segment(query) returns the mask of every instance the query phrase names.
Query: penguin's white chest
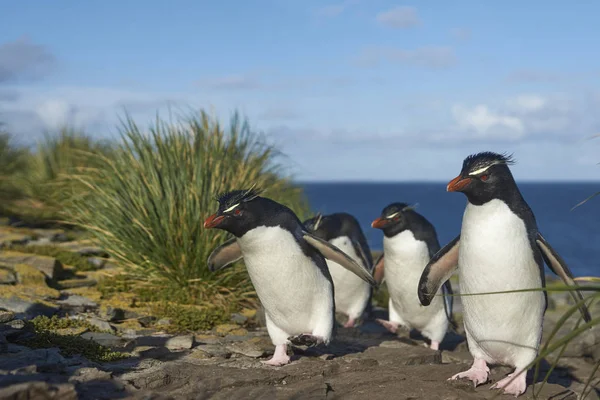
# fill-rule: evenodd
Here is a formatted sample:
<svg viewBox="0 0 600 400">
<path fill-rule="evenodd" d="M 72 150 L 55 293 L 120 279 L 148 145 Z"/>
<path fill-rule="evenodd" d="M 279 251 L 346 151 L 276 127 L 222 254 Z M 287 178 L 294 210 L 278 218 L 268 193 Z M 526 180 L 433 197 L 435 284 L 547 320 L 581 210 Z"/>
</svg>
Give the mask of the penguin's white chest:
<svg viewBox="0 0 600 400">
<path fill-rule="evenodd" d="M 421 330 L 430 338 L 434 336 L 436 340 L 441 340 L 446 329 L 447 321 L 441 296 L 435 296 L 430 305 L 426 307 L 421 305 L 417 297 L 418 283 L 422 273 L 429 260 L 429 251 L 426 243 L 416 239 L 410 230 L 406 230 L 390 238 L 384 236 L 384 275 L 390 298 L 390 318 L 393 320 L 409 327 Z M 442 293 L 440 288 L 438 294 Z"/>
<path fill-rule="evenodd" d="M 366 306 L 370 293 L 370 285 L 355 274 L 335 262 L 327 260 L 327 264 L 331 274 L 334 285 L 335 302 L 337 311 L 347 314 L 352 318 L 359 318 Z M 330 243 L 337 247 L 358 263 L 363 265 L 363 260 L 356 252 L 349 237 L 343 236 L 331 240 Z M 368 266 L 363 266 L 368 269 Z"/>
<path fill-rule="evenodd" d="M 254 287 L 268 317 L 275 325 L 290 335 L 310 332 L 324 320 L 333 319 L 333 297 L 331 284 L 315 264 L 310 257 L 304 254 L 299 244 L 290 232 L 280 227 L 263 227 L 253 228 L 237 240 L 242 251 L 245 264 Z"/>
<path fill-rule="evenodd" d="M 459 277 L 461 294 L 537 288 L 542 286 L 539 268 L 535 260 L 524 221 L 511 211 L 505 203 L 499 200 L 493 200 L 480 206 L 468 204 L 464 213 L 459 252 Z M 533 292 L 511 293 L 461 297 L 464 309 L 464 320 L 470 347 L 488 362 L 502 363 L 519 367 L 533 359 L 540 340 L 544 305 L 544 297 L 542 291 Z"/>
</svg>

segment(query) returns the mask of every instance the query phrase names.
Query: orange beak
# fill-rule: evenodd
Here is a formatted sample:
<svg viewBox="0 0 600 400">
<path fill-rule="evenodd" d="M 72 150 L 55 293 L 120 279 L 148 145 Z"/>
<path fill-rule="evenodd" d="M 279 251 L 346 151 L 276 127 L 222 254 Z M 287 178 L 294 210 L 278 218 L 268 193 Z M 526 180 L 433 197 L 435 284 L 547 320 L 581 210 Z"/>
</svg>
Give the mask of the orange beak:
<svg viewBox="0 0 600 400">
<path fill-rule="evenodd" d="M 458 192 L 462 190 L 464 188 L 471 182 L 471 178 L 466 177 L 466 178 L 460 177 L 462 176 L 457 176 L 457 177 L 450 181 L 447 186 L 447 191 L 450 192 Z"/>
<path fill-rule="evenodd" d="M 213 228 L 217 226 L 221 223 L 224 218 L 224 216 L 218 216 L 217 214 L 213 214 L 206 219 L 204 223 L 204 228 L 208 229 Z"/>
<path fill-rule="evenodd" d="M 371 227 L 374 228 L 380 229 L 387 225 L 387 220 L 386 220 L 383 218 L 379 217 L 372 222 Z"/>
</svg>

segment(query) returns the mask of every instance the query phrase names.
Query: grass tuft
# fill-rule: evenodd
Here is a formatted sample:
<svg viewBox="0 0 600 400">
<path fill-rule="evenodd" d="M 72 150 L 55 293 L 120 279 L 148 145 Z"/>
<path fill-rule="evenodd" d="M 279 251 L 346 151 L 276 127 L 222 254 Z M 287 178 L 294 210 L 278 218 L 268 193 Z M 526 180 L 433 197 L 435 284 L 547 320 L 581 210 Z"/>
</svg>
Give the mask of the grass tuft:
<svg viewBox="0 0 600 400">
<path fill-rule="evenodd" d="M 290 207 L 301 217 L 306 216 L 307 206 L 300 188 L 293 185 L 285 175 L 276 150 L 265 143 L 261 136 L 251 131 L 248 124 L 235 115 L 226 128 L 215 119 L 204 112 L 170 123 L 157 119 L 147 131 L 142 131 L 134 121 L 127 117 L 121 129 L 122 145 L 112 158 L 97 156 L 98 166 L 75 178 L 87 187 L 89 195 L 84 201 L 76 201 L 69 218 L 76 224 L 90 231 L 100 243 L 128 273 L 128 278 L 153 288 L 160 287 L 176 295 L 183 290 L 193 304 L 212 303 L 224 303 L 223 297 L 234 303 L 244 299 L 253 290 L 244 268 L 231 268 L 216 274 L 208 271 L 206 261 L 211 251 L 228 238 L 225 232 L 217 230 L 205 230 L 202 225 L 204 220 L 217 209 L 216 195 L 223 191 L 248 187 L 254 184 L 265 189 L 265 195 Z"/>
</svg>

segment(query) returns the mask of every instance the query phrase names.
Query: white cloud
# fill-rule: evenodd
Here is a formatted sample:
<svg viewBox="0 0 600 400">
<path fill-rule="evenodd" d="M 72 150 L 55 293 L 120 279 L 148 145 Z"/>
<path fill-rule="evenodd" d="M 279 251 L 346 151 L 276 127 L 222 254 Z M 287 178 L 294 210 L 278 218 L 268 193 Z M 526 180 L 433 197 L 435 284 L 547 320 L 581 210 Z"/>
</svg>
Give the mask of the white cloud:
<svg viewBox="0 0 600 400">
<path fill-rule="evenodd" d="M 368 67 L 373 67 L 378 65 L 383 61 L 437 69 L 438 68 L 448 68 L 456 64 L 457 60 L 453 47 L 423 47 L 412 50 L 400 49 L 388 47 L 371 47 L 363 50 L 356 61 L 359 66 Z"/>
<path fill-rule="evenodd" d="M 414 27 L 420 24 L 420 20 L 416 8 L 407 6 L 399 6 L 389 10 L 381 12 L 376 16 L 377 23 L 391 28 L 402 29 Z"/>
<path fill-rule="evenodd" d="M 525 134 L 525 128 L 523 122 L 517 117 L 500 114 L 491 110 L 486 105 L 477 105 L 471 108 L 460 105 L 455 105 L 452 109 L 452 113 L 457 124 L 460 129 L 473 134 L 477 137 L 482 138 L 493 138 L 497 137 L 509 139 L 519 139 Z"/>
</svg>

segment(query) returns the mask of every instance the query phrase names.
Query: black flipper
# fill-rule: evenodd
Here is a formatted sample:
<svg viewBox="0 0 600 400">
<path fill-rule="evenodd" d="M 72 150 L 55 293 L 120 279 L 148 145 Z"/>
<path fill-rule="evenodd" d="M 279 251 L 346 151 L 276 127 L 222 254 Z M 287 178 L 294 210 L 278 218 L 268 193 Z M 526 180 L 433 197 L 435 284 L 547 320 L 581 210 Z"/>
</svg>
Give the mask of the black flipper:
<svg viewBox="0 0 600 400">
<path fill-rule="evenodd" d="M 358 241 L 354 240 L 353 241 L 351 238 L 353 247 L 362 261 L 364 266 L 370 271 L 372 270 L 372 266 L 369 261 L 369 259 L 365 253 L 362 247 Z"/>
<path fill-rule="evenodd" d="M 566 263 L 562 258 L 550 245 L 538 231 L 536 238 L 536 242 L 542 254 L 544 260 L 553 273 L 560 277 L 563 281 L 563 282 L 569 286 L 578 286 L 573 279 L 573 276 L 569 268 Z M 579 309 L 585 322 L 591 321 L 591 316 L 586 306 L 582 305 Z M 580 302 L 583 298 L 582 294 L 578 291 L 572 290 L 568 292 L 576 302 Z"/>
<path fill-rule="evenodd" d="M 318 251 L 326 258 L 337 263 L 352 272 L 371 285 L 376 287 L 376 283 L 371 275 L 370 271 L 365 268 L 351 258 L 345 253 L 335 246 L 324 240 L 308 232 L 303 231 L 302 234 L 307 243 L 313 247 Z"/>
<path fill-rule="evenodd" d="M 460 239 L 459 235 L 435 254 L 431 259 L 425 268 L 419 281 L 418 288 L 418 295 L 421 305 L 428 306 L 440 287 L 447 281 L 458 266 L 458 254 Z"/>
<path fill-rule="evenodd" d="M 242 254 L 241 249 L 237 242 L 236 238 L 232 238 L 221 245 L 214 250 L 212 252 L 208 258 L 207 262 L 209 271 L 214 272 L 223 269 L 231 265 L 242 258 Z"/>
</svg>

